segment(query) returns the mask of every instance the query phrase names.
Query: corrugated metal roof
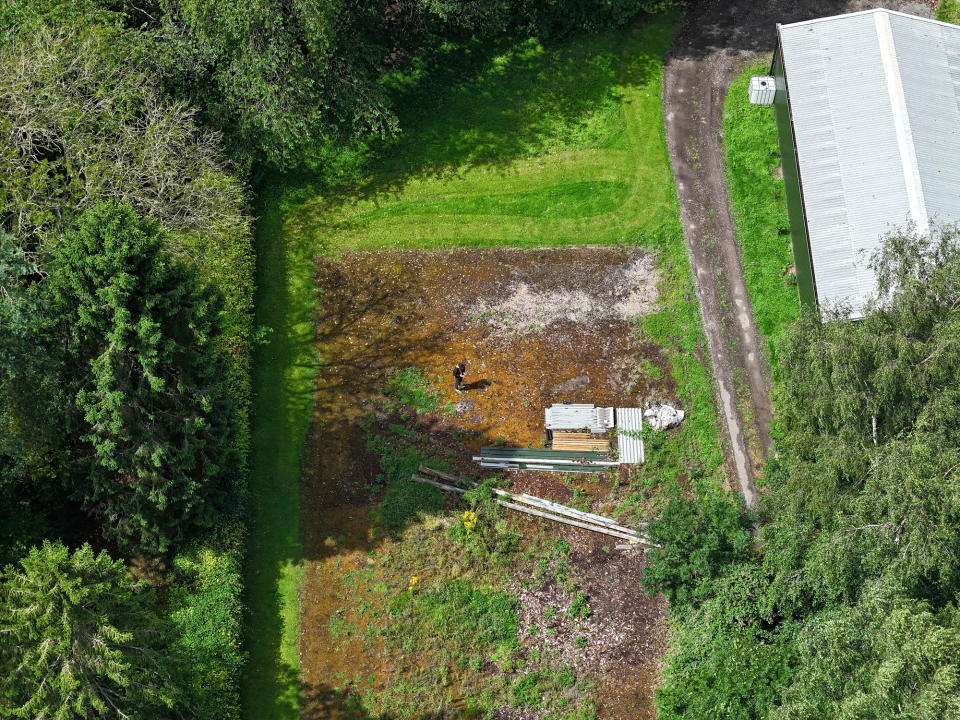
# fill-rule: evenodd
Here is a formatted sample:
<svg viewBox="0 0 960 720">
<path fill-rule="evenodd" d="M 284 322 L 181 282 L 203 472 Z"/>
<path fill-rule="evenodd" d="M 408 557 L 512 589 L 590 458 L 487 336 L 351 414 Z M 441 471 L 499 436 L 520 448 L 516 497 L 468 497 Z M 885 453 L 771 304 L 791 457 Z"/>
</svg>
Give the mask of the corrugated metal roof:
<svg viewBox="0 0 960 720">
<path fill-rule="evenodd" d="M 886 233 L 911 221 L 923 231 L 932 219 L 939 222 L 960 220 L 960 27 L 887 10 L 874 10 L 780 26 L 779 31 L 790 102 L 818 302 L 825 304 L 850 303 L 855 317 L 877 286 L 866 264 Z"/>
<path fill-rule="evenodd" d="M 472 458 L 485 468 L 540 470 L 555 472 L 601 472 L 619 463 L 608 460 L 606 452 L 580 452 L 539 449 L 511 448 L 499 446 L 488 446 L 481 448 L 481 455 Z"/>
<path fill-rule="evenodd" d="M 642 436 L 642 424 L 643 420 L 642 409 L 638 408 L 616 408 L 616 416 L 617 440 L 619 453 L 618 457 L 620 464 L 634 464 L 642 462 L 644 452 Z"/>
<path fill-rule="evenodd" d="M 613 425 L 609 418 L 609 408 L 597 408 L 592 404 L 571 404 L 563 403 L 553 405 L 545 410 L 545 428 L 552 430 L 568 430 L 589 429 L 595 433 L 602 433 Z"/>
</svg>

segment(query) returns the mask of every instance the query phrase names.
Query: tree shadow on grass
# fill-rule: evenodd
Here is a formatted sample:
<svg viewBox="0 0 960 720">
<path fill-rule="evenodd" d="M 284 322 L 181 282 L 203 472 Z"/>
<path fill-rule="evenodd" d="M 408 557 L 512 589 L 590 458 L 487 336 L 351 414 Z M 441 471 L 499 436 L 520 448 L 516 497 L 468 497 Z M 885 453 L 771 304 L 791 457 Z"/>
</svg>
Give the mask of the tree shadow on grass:
<svg viewBox="0 0 960 720">
<path fill-rule="evenodd" d="M 363 707 L 362 698 L 354 690 L 337 690 L 326 684 L 322 683 L 314 685 L 303 685 L 301 691 L 302 695 L 301 720 L 402 720 L 392 713 L 380 714 L 371 713 Z M 447 718 L 460 717 L 456 713 L 452 714 L 443 711 L 422 713 L 413 709 L 402 716 L 403 720 L 443 720 Z"/>
<path fill-rule="evenodd" d="M 424 301 L 416 279 L 399 273 L 370 275 L 355 272 L 337 261 L 321 257 L 316 262 L 317 303 L 312 325 L 314 350 L 310 367 L 316 378 L 316 384 L 309 390 L 315 417 L 337 413 L 349 415 L 364 401 L 382 391 L 386 370 L 411 365 L 415 354 L 434 349 L 445 339 L 441 332 L 418 325 L 418 309 Z"/>
<path fill-rule="evenodd" d="M 359 200 L 384 199 L 401 191 L 410 180 L 449 178 L 475 166 L 505 169 L 520 158 L 529 157 L 553 147 L 590 146 L 609 141 L 618 128 L 590 126 L 600 114 L 622 130 L 620 104 L 625 87 L 642 87 L 658 80 L 663 58 L 670 43 L 672 19 L 657 16 L 640 21 L 633 33 L 629 29 L 544 45 L 535 39 L 516 37 L 448 48 L 436 54 L 424 67 L 392 78 L 393 95 L 401 130 L 394 136 L 370 143 L 364 154 L 371 159 L 361 171 L 366 178 L 330 189 L 325 182 L 305 172 L 287 177 L 296 188 L 288 198 L 293 205 L 323 194 L 324 202 L 318 207 L 302 208 L 299 222 L 304 228 L 329 225 L 329 209 Z"/>
<path fill-rule="evenodd" d="M 297 363 L 311 345 L 313 297 L 298 297 L 290 288 L 290 276 L 303 261 L 296 249 L 286 246 L 281 235 L 282 214 L 277 194 L 264 193 L 260 198 L 256 235 L 256 323 L 274 330 L 269 343 L 256 347 L 253 354 L 250 469 L 247 502 L 248 535 L 244 567 L 245 641 L 248 659 L 241 688 L 242 716 L 251 720 L 296 720 L 298 703 L 298 680 L 290 622 L 295 623 L 295 588 L 300 552 L 298 537 L 300 452 L 310 417 L 311 399 L 295 392 L 300 384 L 312 389 L 312 379 L 296 375 Z"/>
</svg>

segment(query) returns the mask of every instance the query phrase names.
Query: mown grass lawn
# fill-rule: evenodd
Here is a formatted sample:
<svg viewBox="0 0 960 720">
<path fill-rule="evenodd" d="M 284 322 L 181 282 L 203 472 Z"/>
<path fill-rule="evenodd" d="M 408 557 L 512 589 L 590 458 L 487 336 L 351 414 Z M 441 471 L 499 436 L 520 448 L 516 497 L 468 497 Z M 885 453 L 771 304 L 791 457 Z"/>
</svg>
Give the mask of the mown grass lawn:
<svg viewBox="0 0 960 720">
<path fill-rule="evenodd" d="M 673 23 L 664 17 L 638 31 L 604 35 L 557 47 L 546 47 L 533 40 L 505 47 L 490 56 L 461 50 L 444 59 L 444 72 L 422 71 L 395 83 L 401 106 L 401 126 L 413 129 L 376 149 L 378 161 L 372 172 L 340 190 L 309 198 L 309 191 L 292 194 L 300 202 L 287 213 L 285 235 L 337 251 L 374 247 L 533 246 L 579 243 L 655 242 L 678 231 L 675 194 L 663 136 L 660 96 L 660 58 L 669 43 Z"/>
<path fill-rule="evenodd" d="M 319 254 L 374 248 L 437 248 L 630 243 L 655 250 L 660 278 L 660 310 L 641 321 L 645 337 L 667 349 L 685 406 L 693 409 L 674 443 L 676 456 L 698 460 L 693 483 L 717 484 L 722 463 L 710 375 L 664 137 L 661 98 L 661 61 L 671 41 L 675 18 L 664 15 L 627 30 L 550 46 L 528 39 L 496 47 L 452 49 L 435 64 L 390 80 L 398 101 L 401 135 L 364 151 L 354 165 L 366 168 L 332 190 L 312 176 L 271 177 L 261 192 L 258 234 L 258 322 L 274 329 L 270 342 L 257 356 L 254 453 L 250 503 L 252 516 L 246 579 L 250 621 L 250 659 L 244 696 L 245 718 L 294 717 L 297 692 L 296 618 L 298 481 L 304 438 L 309 424 L 316 362 L 310 341 L 312 337 L 314 258 Z"/>
<path fill-rule="evenodd" d="M 768 73 L 769 63 L 763 62 L 746 68 L 732 83 L 725 102 L 723 137 L 725 147 L 729 192 L 742 258 L 743 270 L 758 329 L 767 340 L 771 363 L 776 371 L 775 341 L 790 322 L 798 316 L 799 304 L 795 278 L 790 271 L 793 263 L 783 177 L 779 170 L 781 160 L 777 142 L 777 131 L 772 107 L 750 105 L 748 97 L 749 80 L 752 75 L 762 75 Z"/>
</svg>

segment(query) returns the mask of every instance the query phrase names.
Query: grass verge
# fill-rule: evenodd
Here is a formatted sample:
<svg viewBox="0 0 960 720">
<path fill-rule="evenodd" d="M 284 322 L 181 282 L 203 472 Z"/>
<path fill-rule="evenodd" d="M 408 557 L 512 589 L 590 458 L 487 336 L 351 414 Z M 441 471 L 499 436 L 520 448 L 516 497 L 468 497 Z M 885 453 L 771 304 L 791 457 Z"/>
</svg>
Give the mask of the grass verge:
<svg viewBox="0 0 960 720">
<path fill-rule="evenodd" d="M 660 279 L 658 311 L 637 321 L 643 339 L 666 348 L 688 417 L 680 434 L 666 444 L 677 473 L 716 482 L 722 461 L 714 403 L 714 389 L 681 224 L 662 122 L 662 60 L 671 42 L 675 17 L 657 16 L 631 30 L 597 35 L 549 48 L 532 39 L 487 51 L 456 49 L 435 68 L 424 68 L 393 80 L 401 122 L 410 131 L 376 149 L 376 161 L 365 175 L 332 191 L 320 192 L 311 178 L 289 179 L 284 197 L 283 238 L 289 247 L 314 247 L 319 252 L 343 252 L 378 248 L 541 247 L 554 245 L 627 243 L 646 247 L 656 254 Z M 693 472 L 681 467 L 680 458 L 692 458 Z"/>
<path fill-rule="evenodd" d="M 751 75 L 767 74 L 769 63 L 758 63 L 747 68 L 737 76 L 730 88 L 725 102 L 723 137 L 726 154 L 727 179 L 737 234 L 741 249 L 743 270 L 758 330 L 766 338 L 772 366 L 776 372 L 775 340 L 800 311 L 795 278 L 791 271 L 793 261 L 789 232 L 784 183 L 781 171 L 775 118 L 771 107 L 750 105 L 747 92 Z"/>
<path fill-rule="evenodd" d="M 268 343 L 259 347 L 254 355 L 251 471 L 249 487 L 249 528 L 245 572 L 245 604 L 247 608 L 247 647 L 249 654 L 241 695 L 243 716 L 251 720 L 296 718 L 299 698 L 299 666 L 297 648 L 297 590 L 301 574 L 299 566 L 299 481 L 301 457 L 312 408 L 313 389 L 312 334 L 313 289 L 310 283 L 314 249 L 287 243 L 280 230 L 282 220 L 275 193 L 268 191 L 261 193 L 256 232 L 257 266 L 257 324 L 273 330 Z"/>
</svg>

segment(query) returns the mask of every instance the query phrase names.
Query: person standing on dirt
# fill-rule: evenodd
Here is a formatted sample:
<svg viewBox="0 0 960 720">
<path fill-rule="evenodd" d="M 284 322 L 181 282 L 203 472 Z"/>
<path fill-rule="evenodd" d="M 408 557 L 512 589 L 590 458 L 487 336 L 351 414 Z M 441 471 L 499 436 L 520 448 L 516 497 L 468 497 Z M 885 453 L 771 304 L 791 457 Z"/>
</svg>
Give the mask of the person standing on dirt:
<svg viewBox="0 0 960 720">
<path fill-rule="evenodd" d="M 457 393 L 463 393 L 463 381 L 465 374 L 465 363 L 460 363 L 455 367 L 454 371 L 455 389 Z"/>
</svg>

